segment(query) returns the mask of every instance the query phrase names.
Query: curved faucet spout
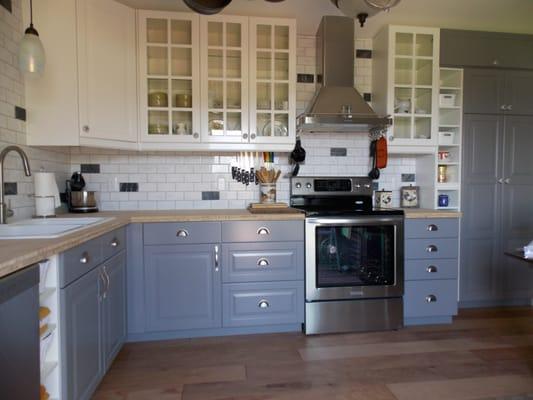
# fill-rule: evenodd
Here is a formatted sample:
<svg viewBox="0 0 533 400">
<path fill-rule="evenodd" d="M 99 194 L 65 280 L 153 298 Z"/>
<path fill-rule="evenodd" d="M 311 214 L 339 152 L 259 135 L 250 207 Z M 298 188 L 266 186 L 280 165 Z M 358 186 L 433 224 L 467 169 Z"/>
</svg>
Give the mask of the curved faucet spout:
<svg viewBox="0 0 533 400">
<path fill-rule="evenodd" d="M 31 171 L 30 167 L 29 160 L 26 154 L 20 147 L 16 146 L 6 146 L 0 153 L 0 224 L 3 224 L 7 222 L 7 216 L 8 212 L 7 207 L 4 200 L 4 187 L 3 171 L 4 161 L 8 153 L 13 151 L 18 153 L 22 160 L 25 176 L 31 176 Z"/>
</svg>

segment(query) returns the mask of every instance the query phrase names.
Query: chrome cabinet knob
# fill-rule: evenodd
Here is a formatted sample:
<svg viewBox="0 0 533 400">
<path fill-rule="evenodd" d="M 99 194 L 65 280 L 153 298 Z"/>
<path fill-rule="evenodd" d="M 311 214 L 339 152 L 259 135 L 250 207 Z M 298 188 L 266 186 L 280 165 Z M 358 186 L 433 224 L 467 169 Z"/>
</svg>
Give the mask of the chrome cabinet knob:
<svg viewBox="0 0 533 400">
<path fill-rule="evenodd" d="M 189 232 L 188 231 L 184 229 L 181 229 L 177 231 L 176 236 L 179 237 L 183 237 L 181 238 L 187 237 L 189 236 Z"/>
<path fill-rule="evenodd" d="M 267 260 L 269 259 L 264 258 L 260 258 L 257 262 L 257 265 L 263 267 L 269 266 L 270 264 L 271 263 Z"/>
<path fill-rule="evenodd" d="M 118 245 L 121 243 L 117 240 L 119 239 L 114 238 L 116 239 L 114 239 L 110 242 L 110 246 L 115 248 L 119 246 Z"/>
<path fill-rule="evenodd" d="M 253 132 L 250 136 L 250 137 L 252 140 L 256 139 L 256 134 L 254 133 Z"/>
<path fill-rule="evenodd" d="M 438 226 L 434 224 L 431 224 L 427 226 L 427 231 L 431 232 L 438 231 Z"/>
<path fill-rule="evenodd" d="M 85 264 L 87 264 L 89 262 L 90 258 L 88 253 L 87 252 L 83 252 L 81 257 L 80 259 L 80 263 Z"/>
<path fill-rule="evenodd" d="M 427 252 L 430 253 L 437 252 L 438 250 L 437 246 L 433 245 L 429 245 L 426 249 Z"/>
<path fill-rule="evenodd" d="M 496 181 L 500 184 L 502 184 L 504 182 L 503 178 L 500 178 Z"/>
<path fill-rule="evenodd" d="M 436 273 L 438 270 L 436 266 L 432 265 L 431 265 L 427 267 L 426 270 L 429 273 Z"/>
<path fill-rule="evenodd" d="M 510 182 L 510 178 L 507 178 L 503 179 L 504 184 L 509 184 Z"/>
<path fill-rule="evenodd" d="M 511 111 L 513 108 L 513 106 L 512 105 L 508 105 L 507 108 L 507 110 Z"/>
<path fill-rule="evenodd" d="M 266 309 L 270 307 L 270 305 L 268 301 L 264 299 L 263 299 L 258 303 L 258 307 L 262 309 Z"/>
<path fill-rule="evenodd" d="M 248 134 L 247 133 L 243 133 L 242 136 L 242 138 L 246 140 L 247 138 L 248 140 Z"/>
<path fill-rule="evenodd" d="M 507 108 L 508 107 L 504 104 L 500 106 L 500 109 L 505 111 Z"/>
<path fill-rule="evenodd" d="M 425 299 L 427 303 L 432 303 L 437 302 L 437 297 L 435 295 L 431 294 L 427 296 L 426 297 Z"/>
<path fill-rule="evenodd" d="M 82 128 L 83 132 L 88 132 L 90 131 L 90 127 L 88 125 L 84 125 Z"/>
<path fill-rule="evenodd" d="M 199 133 L 195 132 L 193 135 L 194 140 L 195 139 L 198 139 L 199 137 Z"/>
<path fill-rule="evenodd" d="M 257 234 L 260 235 L 270 235 L 270 230 L 268 228 L 264 227 L 260 227 L 257 231 Z"/>
</svg>

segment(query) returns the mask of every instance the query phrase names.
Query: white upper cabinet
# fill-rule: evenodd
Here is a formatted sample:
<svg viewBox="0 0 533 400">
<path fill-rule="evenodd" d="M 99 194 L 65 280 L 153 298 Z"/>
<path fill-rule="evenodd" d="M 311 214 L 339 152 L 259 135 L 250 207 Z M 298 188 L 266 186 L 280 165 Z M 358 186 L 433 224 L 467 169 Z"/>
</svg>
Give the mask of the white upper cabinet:
<svg viewBox="0 0 533 400">
<path fill-rule="evenodd" d="M 248 143 L 248 51 L 248 17 L 209 16 L 201 18 L 200 26 L 201 30 L 201 90 L 202 133 L 204 142 L 223 143 Z"/>
<path fill-rule="evenodd" d="M 109 141 L 137 142 L 137 100 L 135 10 L 116 2 L 108 0 L 77 0 L 78 24 L 78 47 L 80 144 L 85 145 L 109 145 Z"/>
<path fill-rule="evenodd" d="M 374 38 L 373 106 L 379 114 L 393 115 L 393 124 L 387 135 L 390 151 L 400 153 L 433 153 L 437 144 L 438 120 L 439 55 L 439 28 L 396 26 L 387 26 Z"/>
<path fill-rule="evenodd" d="M 255 18 L 250 18 L 250 138 L 251 143 L 294 143 L 296 124 L 295 120 L 296 90 L 296 57 L 296 24 L 294 20 Z"/>
<path fill-rule="evenodd" d="M 199 51 L 199 18 L 196 14 L 146 11 L 139 11 L 138 15 L 140 88 L 139 99 L 139 126 L 141 142 L 150 143 L 197 143 L 201 142 L 200 131 L 200 84 Z"/>
</svg>

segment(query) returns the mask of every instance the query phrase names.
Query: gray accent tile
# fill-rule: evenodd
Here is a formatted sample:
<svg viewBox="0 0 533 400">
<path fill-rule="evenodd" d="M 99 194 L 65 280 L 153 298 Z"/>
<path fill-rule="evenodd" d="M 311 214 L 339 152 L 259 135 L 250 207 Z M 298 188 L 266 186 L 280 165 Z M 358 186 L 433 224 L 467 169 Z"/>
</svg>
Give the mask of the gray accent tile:
<svg viewBox="0 0 533 400">
<path fill-rule="evenodd" d="M 219 200 L 220 198 L 220 193 L 217 191 L 203 191 L 202 194 L 202 200 Z"/>
<path fill-rule="evenodd" d="M 372 97 L 371 93 L 363 93 L 363 97 L 366 102 L 370 102 L 372 101 Z"/>
<path fill-rule="evenodd" d="M 82 164 L 81 163 L 80 168 L 81 173 L 90 173 L 99 174 L 100 172 L 100 164 Z"/>
<path fill-rule="evenodd" d="M 416 177 L 415 174 L 401 174 L 401 181 L 404 182 L 414 182 L 416 181 Z"/>
<path fill-rule="evenodd" d="M 347 156 L 347 148 L 331 148 L 330 151 L 330 156 L 335 157 L 343 157 Z"/>
<path fill-rule="evenodd" d="M 375 191 L 379 190 L 379 182 L 372 182 L 372 190 Z"/>
<path fill-rule="evenodd" d="M 357 49 L 356 52 L 356 58 L 372 59 L 372 50 L 366 49 Z"/>
<path fill-rule="evenodd" d="M 22 121 L 26 121 L 26 109 L 21 107 L 15 106 L 15 118 Z"/>
<path fill-rule="evenodd" d="M 16 182 L 4 182 L 4 194 L 7 195 L 17 195 L 18 193 L 18 187 Z"/>
<path fill-rule="evenodd" d="M 126 183 L 120 183 L 119 188 L 120 186 L 120 192 L 138 192 L 138 183 L 128 182 Z"/>
<path fill-rule="evenodd" d="M 312 74 L 303 74 L 299 73 L 301 74 L 297 74 L 297 82 L 300 83 L 314 83 L 314 75 Z"/>
</svg>

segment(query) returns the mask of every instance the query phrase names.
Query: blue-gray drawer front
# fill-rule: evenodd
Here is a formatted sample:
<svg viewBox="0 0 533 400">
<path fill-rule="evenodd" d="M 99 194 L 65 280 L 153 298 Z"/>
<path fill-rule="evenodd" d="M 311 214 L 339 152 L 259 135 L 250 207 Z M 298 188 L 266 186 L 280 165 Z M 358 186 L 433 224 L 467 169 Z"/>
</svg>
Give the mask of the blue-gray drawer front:
<svg viewBox="0 0 533 400">
<path fill-rule="evenodd" d="M 458 237 L 459 229 L 459 222 L 458 218 L 435 218 L 431 219 L 405 219 L 405 238 L 433 238 Z"/>
<path fill-rule="evenodd" d="M 253 326 L 277 324 L 302 323 L 304 319 L 304 285 L 303 281 L 295 282 L 253 283 L 223 284 L 223 326 L 228 327 Z"/>
<path fill-rule="evenodd" d="M 428 281 L 409 281 L 405 282 L 404 306 L 404 317 L 410 317 L 450 316 L 457 314 L 457 280 L 430 280 Z"/>
<path fill-rule="evenodd" d="M 303 221 L 230 221 L 222 223 L 222 238 L 223 242 L 266 242 L 275 241 L 279 242 L 286 241 L 304 241 L 304 225 Z"/>
<path fill-rule="evenodd" d="M 407 239 L 405 243 L 405 259 L 429 259 L 452 258 L 458 258 L 458 238 L 446 238 L 444 239 L 440 238 L 438 239 Z"/>
<path fill-rule="evenodd" d="M 59 279 L 61 288 L 66 286 L 94 268 L 103 261 L 101 241 L 101 237 L 99 237 L 82 244 L 66 251 L 60 255 L 60 275 Z"/>
<path fill-rule="evenodd" d="M 263 281 L 304 280 L 304 246 L 303 242 L 287 242 L 283 243 L 275 242 L 270 243 L 236 243 L 226 244 L 222 247 L 223 253 L 223 281 L 229 283 Z"/>
<path fill-rule="evenodd" d="M 190 244 L 213 243 L 221 242 L 221 228 L 219 222 L 193 222 L 189 223 L 152 223 L 144 224 L 144 245 L 175 244 Z"/>
<path fill-rule="evenodd" d="M 427 259 L 415 260 L 409 259 L 405 261 L 405 280 L 420 280 L 443 279 L 456 279 L 458 274 L 458 259 L 445 259 L 425 260 Z"/>
<path fill-rule="evenodd" d="M 102 250 L 103 254 L 103 260 L 106 260 L 114 256 L 120 252 L 125 248 L 126 241 L 125 228 L 121 228 L 114 231 L 110 232 L 106 234 L 101 237 Z"/>
</svg>

